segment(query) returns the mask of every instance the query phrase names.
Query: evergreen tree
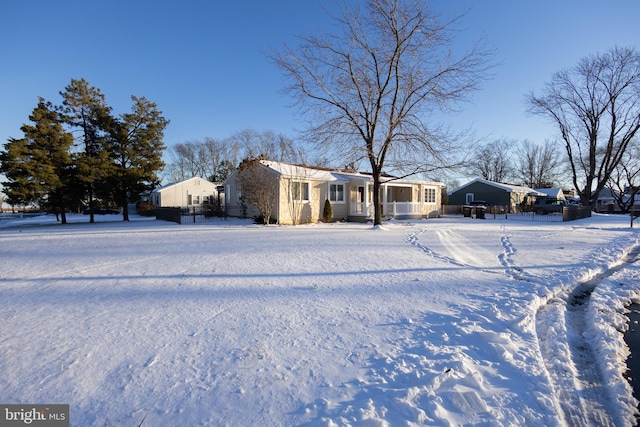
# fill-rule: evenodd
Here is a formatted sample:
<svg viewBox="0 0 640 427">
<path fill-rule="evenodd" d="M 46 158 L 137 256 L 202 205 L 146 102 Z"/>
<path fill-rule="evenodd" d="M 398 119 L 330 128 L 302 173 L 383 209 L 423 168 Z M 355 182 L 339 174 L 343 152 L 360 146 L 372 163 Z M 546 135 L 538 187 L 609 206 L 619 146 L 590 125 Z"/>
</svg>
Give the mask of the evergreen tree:
<svg viewBox="0 0 640 427">
<path fill-rule="evenodd" d="M 0 152 L 0 173 L 4 174 L 9 181 L 3 182 L 3 191 L 6 196 L 6 202 L 12 206 L 26 204 L 33 200 L 34 191 L 31 178 L 26 163 L 29 157 L 26 138 L 20 139 L 11 138 L 4 146 L 4 151 Z"/>
<path fill-rule="evenodd" d="M 21 129 L 25 137 L 21 139 L 11 139 L 5 146 L 5 151 L 0 154 L 0 171 L 4 173 L 9 181 L 5 183 L 5 190 L 10 204 L 20 204 L 37 203 L 42 208 L 61 214 L 62 224 L 66 223 L 66 210 L 77 202 L 73 194 L 72 187 L 74 172 L 70 152 L 73 142 L 73 136 L 66 132 L 61 124 L 57 113 L 52 105 L 40 98 L 38 105 L 34 110 L 30 118 L 32 125 L 24 124 Z"/>
<path fill-rule="evenodd" d="M 82 79 L 78 80 L 72 79 L 70 84 L 60 93 L 63 98 L 63 105 L 61 109 L 63 121 L 73 129 L 80 130 L 77 140 L 82 149 L 77 155 L 76 162 L 79 180 L 83 184 L 90 211 L 90 223 L 95 221 L 93 211 L 95 198 L 109 198 L 109 178 L 112 173 L 113 165 L 110 153 L 108 130 L 113 121 L 111 114 L 111 108 L 106 103 L 105 98 L 99 89 L 90 86 L 86 80 Z"/>
<path fill-rule="evenodd" d="M 143 191 L 153 189 L 159 182 L 157 174 L 164 166 L 162 155 L 165 146 L 163 141 L 164 129 L 169 124 L 155 104 L 145 99 L 132 96 L 132 112 L 120 115 L 120 120 L 114 120 L 111 127 L 112 134 L 111 155 L 114 166 L 112 181 L 115 198 L 123 208 L 123 220 L 128 222 L 128 202 L 137 197 Z"/>
<path fill-rule="evenodd" d="M 326 198 L 323 210 L 323 221 L 327 223 L 332 221 L 333 215 L 332 207 L 330 202 L 328 198 L 327 200 Z"/>
</svg>

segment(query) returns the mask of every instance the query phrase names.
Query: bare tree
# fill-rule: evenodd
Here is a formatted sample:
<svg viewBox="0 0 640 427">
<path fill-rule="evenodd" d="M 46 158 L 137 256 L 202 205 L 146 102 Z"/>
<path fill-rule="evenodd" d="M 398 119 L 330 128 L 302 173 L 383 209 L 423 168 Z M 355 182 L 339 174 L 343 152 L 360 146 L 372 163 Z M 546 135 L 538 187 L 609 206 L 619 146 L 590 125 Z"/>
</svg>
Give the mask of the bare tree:
<svg viewBox="0 0 640 427">
<path fill-rule="evenodd" d="M 200 177 L 204 178 L 204 167 L 202 163 L 203 157 L 203 150 L 199 141 L 191 141 L 184 143 L 178 143 L 171 147 L 170 152 L 171 159 L 169 173 L 172 181 L 176 182 L 195 177 Z"/>
<path fill-rule="evenodd" d="M 471 175 L 479 175 L 484 179 L 495 182 L 506 182 L 513 176 L 514 172 L 512 164 L 513 149 L 515 145 L 514 141 L 501 139 L 477 148 L 472 159 L 466 168 Z"/>
<path fill-rule="evenodd" d="M 238 163 L 239 149 L 228 140 L 218 140 L 208 137 L 202 142 L 203 154 L 203 161 L 204 177 L 213 182 L 221 182 L 225 180 Z"/>
<path fill-rule="evenodd" d="M 621 160 L 613 172 L 607 184 L 616 203 L 623 213 L 630 212 L 633 216 L 635 208 L 635 201 L 636 195 L 640 193 L 640 141 L 634 140 L 628 147 Z M 633 226 L 633 217 L 631 224 Z"/>
<path fill-rule="evenodd" d="M 170 152 L 171 160 L 169 167 L 169 172 L 170 180 L 176 182 L 195 177 L 200 177 L 215 182 L 219 182 L 224 180 L 238 163 L 239 154 L 239 150 L 233 141 L 229 140 L 220 141 L 212 138 L 207 137 L 202 141 L 197 140 L 184 143 L 180 143 L 173 146 Z"/>
<path fill-rule="evenodd" d="M 242 199 L 257 208 L 265 224 L 269 224 L 270 218 L 277 199 L 279 185 L 277 178 L 268 168 L 264 167 L 260 164 L 261 157 L 242 160 L 238 168 L 237 178 L 241 188 Z"/>
<path fill-rule="evenodd" d="M 290 138 L 282 134 L 279 134 L 269 130 L 263 132 L 259 132 L 253 129 L 245 129 L 233 135 L 230 139 L 239 149 L 243 154 L 245 158 L 253 158 L 262 157 L 263 159 L 296 164 L 304 163 L 304 151 Z"/>
<path fill-rule="evenodd" d="M 542 96 L 536 96 L 532 93 L 527 98 L 531 112 L 548 117 L 559 129 L 567 154 L 572 174 L 573 183 L 584 205 L 594 206 L 599 194 L 620 162 L 629 144 L 640 128 L 640 56 L 631 48 L 619 48 L 615 47 L 607 52 L 582 59 L 574 68 L 554 74 L 550 82 L 546 85 Z"/>
<path fill-rule="evenodd" d="M 477 44 L 468 52 L 458 56 L 453 53 L 452 27 L 458 18 L 442 23 L 429 11 L 426 0 L 370 0 L 361 9 L 360 2 L 342 3 L 340 16 L 332 17 L 342 32 L 301 38 L 298 47 L 285 47 L 283 52 L 273 54 L 272 58 L 289 80 L 285 90 L 293 96 L 302 113 L 309 115 L 311 139 L 331 146 L 345 163 L 355 162 L 363 158 L 368 160 L 373 176 L 374 225 L 381 225 L 380 179 L 385 166 L 411 174 L 446 167 L 452 164 L 452 155 L 460 151 L 446 128 L 432 123 L 430 113 L 451 108 L 475 89 L 486 74 L 489 51 Z"/>
<path fill-rule="evenodd" d="M 515 169 L 516 175 L 523 184 L 532 188 L 550 188 L 560 184 L 564 177 L 561 167 L 565 164 L 564 159 L 558 151 L 556 144 L 548 139 L 543 145 L 536 144 L 528 140 L 524 140 L 518 147 L 515 158 Z"/>
</svg>

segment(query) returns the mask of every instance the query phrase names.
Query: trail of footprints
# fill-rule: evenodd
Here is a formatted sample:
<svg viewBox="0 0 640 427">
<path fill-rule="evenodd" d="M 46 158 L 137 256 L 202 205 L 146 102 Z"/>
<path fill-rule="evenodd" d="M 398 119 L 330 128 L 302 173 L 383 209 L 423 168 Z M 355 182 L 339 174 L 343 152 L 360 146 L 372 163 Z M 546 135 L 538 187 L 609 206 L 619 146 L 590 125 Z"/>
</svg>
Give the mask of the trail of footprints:
<svg viewBox="0 0 640 427">
<path fill-rule="evenodd" d="M 533 281 L 534 277 L 515 264 L 513 257 L 517 252 L 517 250 L 510 241 L 510 237 L 503 227 L 500 241 L 504 252 L 497 255 L 498 260 L 505 270 L 505 274 L 510 277 L 517 280 Z M 410 234 L 407 240 L 410 244 L 420 249 L 428 255 L 434 258 L 447 263 L 463 267 L 476 268 L 475 267 L 445 255 L 436 252 L 426 245 L 419 242 L 419 235 L 425 233 L 427 229 L 423 229 L 414 233 Z"/>
<path fill-rule="evenodd" d="M 553 298 L 536 313 L 536 331 L 541 352 L 547 366 L 551 371 L 551 380 L 555 389 L 564 420 L 570 425 L 583 426 L 610 426 L 614 424 L 610 418 L 602 401 L 605 393 L 602 387 L 602 380 L 596 367 L 593 363 L 593 354 L 582 336 L 581 330 L 575 326 L 584 323 L 584 312 L 577 309 L 567 301 L 557 298 Z M 567 310 L 572 315 L 567 320 L 568 329 L 563 332 L 572 338 L 565 337 L 570 348 L 572 361 L 575 365 L 575 369 L 579 374 L 579 378 L 573 378 L 560 366 L 555 366 L 556 357 L 553 346 L 546 345 L 545 338 L 545 332 L 541 328 L 553 321 L 553 316 L 558 315 L 558 310 L 553 308 L 555 304 L 568 305 Z M 513 258 L 518 251 L 511 241 L 509 233 L 502 227 L 500 241 L 503 251 L 497 256 L 506 276 L 519 281 L 538 282 L 542 279 L 537 278 L 518 266 Z M 427 246 L 419 242 L 418 235 L 427 231 L 423 229 L 410 235 L 408 240 L 412 245 L 417 247 L 433 258 L 456 265 L 473 268 L 475 267 L 459 262 L 453 258 L 436 253 Z M 632 259 L 637 260 L 639 248 Z M 574 294 L 580 290 L 580 285 L 574 290 Z"/>
</svg>

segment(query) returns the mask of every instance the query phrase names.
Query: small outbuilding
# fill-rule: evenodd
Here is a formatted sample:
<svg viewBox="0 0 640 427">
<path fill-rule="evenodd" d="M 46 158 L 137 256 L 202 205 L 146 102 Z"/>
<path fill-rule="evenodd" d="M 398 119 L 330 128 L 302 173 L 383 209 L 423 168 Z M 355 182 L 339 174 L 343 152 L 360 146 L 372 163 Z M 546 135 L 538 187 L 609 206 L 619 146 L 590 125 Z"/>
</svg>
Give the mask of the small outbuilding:
<svg viewBox="0 0 640 427">
<path fill-rule="evenodd" d="M 217 202 L 219 196 L 218 189 L 219 184 L 213 183 L 205 179 L 198 177 L 194 177 L 187 180 L 157 188 L 150 193 L 149 198 L 154 207 L 176 207 L 185 208 L 200 207 L 204 204 Z"/>
</svg>

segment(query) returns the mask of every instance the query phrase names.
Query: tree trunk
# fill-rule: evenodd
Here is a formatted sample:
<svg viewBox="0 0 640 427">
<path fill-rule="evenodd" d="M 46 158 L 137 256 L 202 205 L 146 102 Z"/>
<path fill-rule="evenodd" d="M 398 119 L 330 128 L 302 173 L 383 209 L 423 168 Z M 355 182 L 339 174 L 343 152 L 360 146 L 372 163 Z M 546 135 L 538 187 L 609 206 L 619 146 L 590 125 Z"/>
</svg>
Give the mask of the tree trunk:
<svg viewBox="0 0 640 427">
<path fill-rule="evenodd" d="M 373 194 L 374 216 L 374 226 L 378 225 L 382 225 L 382 214 L 381 209 L 382 207 L 380 201 L 380 173 L 377 169 L 373 174 Z"/>
<path fill-rule="evenodd" d="M 122 208 L 123 216 L 123 221 L 129 221 L 129 215 L 128 204 L 125 200 L 125 204 L 124 202 Z"/>
<path fill-rule="evenodd" d="M 66 213 L 64 206 L 63 205 L 60 209 L 61 224 L 67 224 Z"/>
</svg>

